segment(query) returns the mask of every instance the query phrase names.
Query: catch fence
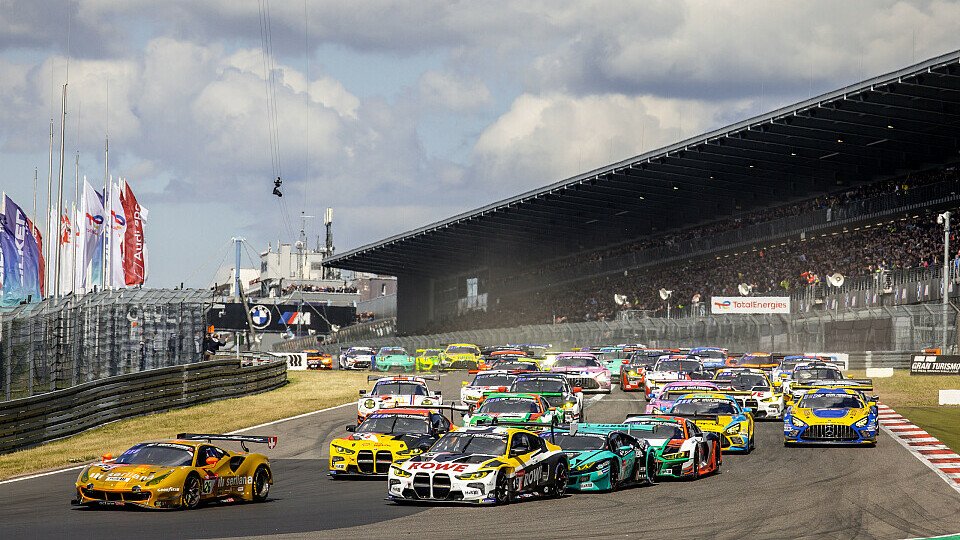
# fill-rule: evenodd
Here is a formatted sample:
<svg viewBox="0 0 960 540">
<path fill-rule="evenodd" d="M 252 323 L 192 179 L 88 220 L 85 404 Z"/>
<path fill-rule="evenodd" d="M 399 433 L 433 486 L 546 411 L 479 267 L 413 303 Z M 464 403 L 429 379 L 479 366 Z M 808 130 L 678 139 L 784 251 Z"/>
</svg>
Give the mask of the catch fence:
<svg viewBox="0 0 960 540">
<path fill-rule="evenodd" d="M 211 301 L 211 291 L 193 289 L 126 289 L 47 299 L 39 303 L 23 305 L 0 314 L 0 398 L 7 400 L 68 388 L 90 381 L 157 368 L 180 365 L 200 361 L 205 324 L 205 312 Z"/>
</svg>

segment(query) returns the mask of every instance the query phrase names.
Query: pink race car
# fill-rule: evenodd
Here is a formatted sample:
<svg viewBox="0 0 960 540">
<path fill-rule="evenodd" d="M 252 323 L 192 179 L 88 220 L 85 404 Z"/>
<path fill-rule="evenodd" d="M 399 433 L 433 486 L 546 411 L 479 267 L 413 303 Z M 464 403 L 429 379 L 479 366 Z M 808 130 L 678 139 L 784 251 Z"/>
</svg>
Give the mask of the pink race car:
<svg viewBox="0 0 960 540">
<path fill-rule="evenodd" d="M 560 373 L 565 375 L 571 386 L 581 387 L 585 393 L 611 393 L 611 374 L 609 369 L 603 365 L 595 355 L 588 353 L 577 353 L 569 352 L 557 355 L 550 371 L 554 373 Z"/>
<path fill-rule="evenodd" d="M 645 414 L 664 414 L 671 410 L 676 400 L 682 396 L 690 393 L 699 392 L 716 392 L 721 390 L 716 384 L 704 381 L 677 381 L 666 384 L 659 393 L 652 398 L 646 405 Z"/>
</svg>

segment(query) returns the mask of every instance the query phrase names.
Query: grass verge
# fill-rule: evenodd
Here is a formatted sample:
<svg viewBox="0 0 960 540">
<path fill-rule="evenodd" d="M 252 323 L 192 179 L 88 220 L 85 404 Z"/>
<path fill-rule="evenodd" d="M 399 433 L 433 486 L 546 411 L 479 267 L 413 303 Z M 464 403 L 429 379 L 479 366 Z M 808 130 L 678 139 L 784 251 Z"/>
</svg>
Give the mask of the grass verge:
<svg viewBox="0 0 960 540">
<path fill-rule="evenodd" d="M 952 375 L 910 375 L 909 370 L 896 370 L 893 377 L 873 379 L 875 392 L 883 403 L 895 410 L 913 423 L 935 436 L 954 451 L 960 452 L 960 406 L 938 406 L 940 389 L 960 389 L 960 376 Z M 866 376 L 862 372 L 850 372 L 847 376 L 859 378 Z"/>
<path fill-rule="evenodd" d="M 366 372 L 337 371 L 323 372 L 289 371 L 288 376 L 289 383 L 282 388 L 259 394 L 213 402 L 167 412 L 147 415 L 111 423 L 73 436 L 21 451 L 0 455 L 0 480 L 30 473 L 93 461 L 108 452 L 117 455 L 137 442 L 170 438 L 181 432 L 228 432 L 292 416 L 349 402 L 355 399 L 359 389 L 368 388 Z"/>
</svg>

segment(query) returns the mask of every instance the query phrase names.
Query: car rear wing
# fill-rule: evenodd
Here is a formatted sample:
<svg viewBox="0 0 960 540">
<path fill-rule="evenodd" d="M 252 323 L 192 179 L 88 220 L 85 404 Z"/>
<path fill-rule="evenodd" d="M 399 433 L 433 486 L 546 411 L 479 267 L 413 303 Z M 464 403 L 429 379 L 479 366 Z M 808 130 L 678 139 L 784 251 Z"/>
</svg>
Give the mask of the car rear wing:
<svg viewBox="0 0 960 540">
<path fill-rule="evenodd" d="M 402 375 L 368 375 L 367 380 L 369 382 L 376 381 L 382 379 L 411 380 L 419 379 L 439 381 L 440 379 L 439 375 L 434 374 Z"/>
<path fill-rule="evenodd" d="M 190 440 L 205 440 L 209 442 L 216 441 L 240 442 L 245 452 L 249 451 L 246 446 L 246 443 L 266 444 L 271 449 L 277 446 L 278 436 L 262 436 L 244 435 L 222 434 L 207 434 L 185 433 L 181 433 L 177 435 L 176 439 L 185 441 Z"/>
<path fill-rule="evenodd" d="M 388 408 L 391 409 L 410 409 L 433 410 L 445 410 L 463 412 L 469 411 L 468 407 L 453 405 L 421 405 L 399 404 Z"/>
<path fill-rule="evenodd" d="M 685 418 L 692 420 L 709 420 L 714 422 L 718 422 L 720 415 L 683 413 L 674 413 L 670 412 L 669 416 Z"/>
</svg>

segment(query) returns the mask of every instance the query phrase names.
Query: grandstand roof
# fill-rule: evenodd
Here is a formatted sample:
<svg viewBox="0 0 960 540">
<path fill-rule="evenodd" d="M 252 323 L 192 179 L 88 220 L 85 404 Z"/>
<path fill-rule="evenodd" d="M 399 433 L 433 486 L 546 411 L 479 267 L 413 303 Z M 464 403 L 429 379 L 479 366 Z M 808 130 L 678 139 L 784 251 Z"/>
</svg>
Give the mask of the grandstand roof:
<svg viewBox="0 0 960 540">
<path fill-rule="evenodd" d="M 873 180 L 958 160 L 958 133 L 960 129 L 960 50 L 894 72 L 864 81 L 595 170 L 339 254 L 323 262 L 326 266 L 391 275 L 445 275 L 492 263 L 499 266 L 507 259 L 522 264 L 635 238 L 654 232 L 721 218 L 732 213 L 803 198 Z"/>
</svg>

